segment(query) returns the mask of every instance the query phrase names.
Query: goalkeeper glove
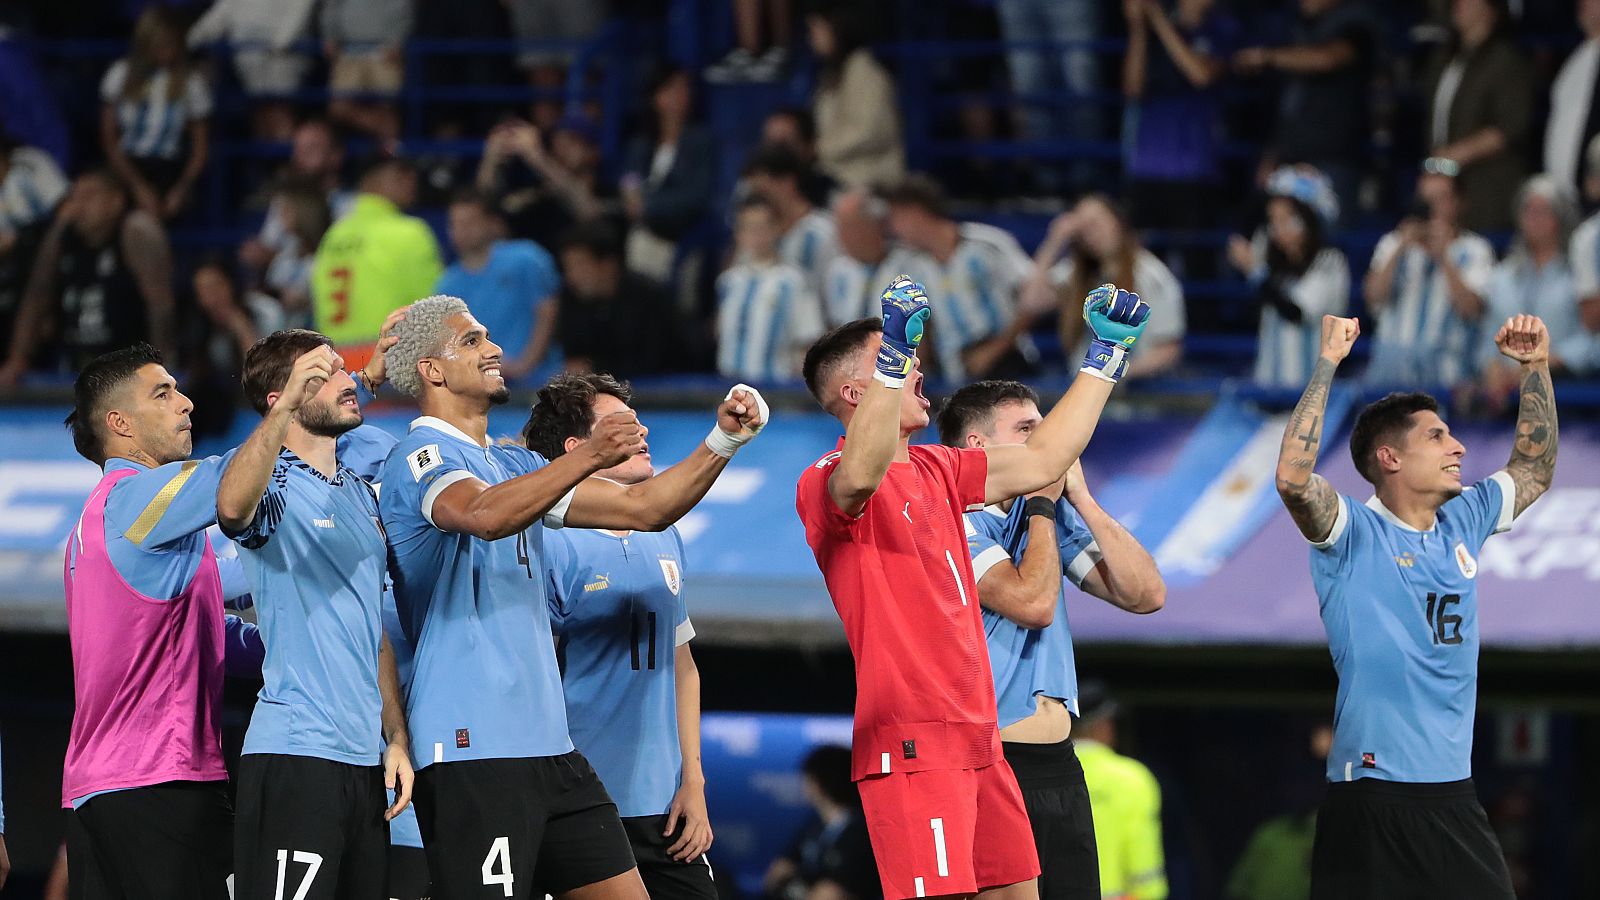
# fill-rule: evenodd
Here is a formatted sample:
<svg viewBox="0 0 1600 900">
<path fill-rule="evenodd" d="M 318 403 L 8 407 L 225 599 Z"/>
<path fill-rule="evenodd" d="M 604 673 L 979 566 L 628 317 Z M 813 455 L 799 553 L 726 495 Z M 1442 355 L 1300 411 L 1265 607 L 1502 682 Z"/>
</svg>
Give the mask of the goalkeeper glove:
<svg viewBox="0 0 1600 900">
<path fill-rule="evenodd" d="M 931 314 L 929 303 L 922 286 L 905 275 L 899 275 L 881 297 L 883 324 L 882 345 L 877 355 L 875 377 L 889 387 L 899 388 L 912 371 L 916 349 L 923 338 L 926 323 Z"/>
<path fill-rule="evenodd" d="M 1135 293 L 1121 289 L 1111 284 L 1104 284 L 1090 292 L 1084 302 L 1084 317 L 1093 338 L 1080 371 L 1114 383 L 1126 372 L 1127 356 L 1146 325 L 1151 308 Z"/>
</svg>

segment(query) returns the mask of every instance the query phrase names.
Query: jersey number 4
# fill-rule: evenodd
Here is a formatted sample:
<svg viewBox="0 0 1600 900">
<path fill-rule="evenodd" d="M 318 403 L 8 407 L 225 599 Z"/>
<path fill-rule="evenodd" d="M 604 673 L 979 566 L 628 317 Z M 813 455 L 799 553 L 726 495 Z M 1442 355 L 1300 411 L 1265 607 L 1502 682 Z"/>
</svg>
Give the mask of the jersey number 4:
<svg viewBox="0 0 1600 900">
<path fill-rule="evenodd" d="M 1432 633 L 1432 640 L 1434 645 L 1444 644 L 1449 645 L 1459 644 L 1464 641 L 1460 633 L 1461 616 L 1447 613 L 1449 607 L 1460 602 L 1460 595 L 1454 594 L 1438 595 L 1431 591 L 1426 598 L 1426 617 Z"/>
</svg>

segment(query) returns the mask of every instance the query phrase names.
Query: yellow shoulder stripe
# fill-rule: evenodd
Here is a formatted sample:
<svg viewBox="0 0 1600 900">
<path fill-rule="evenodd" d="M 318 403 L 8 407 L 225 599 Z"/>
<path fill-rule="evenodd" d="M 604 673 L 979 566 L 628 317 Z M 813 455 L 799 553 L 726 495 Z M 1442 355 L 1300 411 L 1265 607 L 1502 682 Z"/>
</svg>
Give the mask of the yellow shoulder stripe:
<svg viewBox="0 0 1600 900">
<path fill-rule="evenodd" d="M 179 471 L 155 496 L 140 514 L 124 536 L 136 545 L 141 545 L 164 515 L 172 502 L 192 475 L 200 462 L 191 460 L 183 463 Z"/>
</svg>

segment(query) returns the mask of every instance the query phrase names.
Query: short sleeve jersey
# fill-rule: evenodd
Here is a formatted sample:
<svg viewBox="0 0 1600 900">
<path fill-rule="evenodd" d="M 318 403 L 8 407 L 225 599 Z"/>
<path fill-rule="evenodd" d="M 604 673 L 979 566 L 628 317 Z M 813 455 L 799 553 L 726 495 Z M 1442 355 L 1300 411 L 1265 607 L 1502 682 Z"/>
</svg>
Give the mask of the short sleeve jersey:
<svg viewBox="0 0 1600 900">
<path fill-rule="evenodd" d="M 907 462 L 894 462 L 858 517 L 847 516 L 833 501 L 826 485 L 839 463 L 842 448 L 820 459 L 800 475 L 796 507 L 852 650 L 857 681 L 852 774 L 855 779 L 901 771 L 966 769 L 987 766 L 998 758 L 999 744 L 993 684 L 979 606 L 961 518 L 964 510 L 982 508 L 988 460 L 984 451 L 915 444 Z"/>
<path fill-rule="evenodd" d="M 1332 782 L 1368 777 L 1401 782 L 1446 782 L 1469 778 L 1479 652 L 1477 575 L 1479 550 L 1487 538 L 1511 527 L 1515 484 L 1500 471 L 1440 506 L 1433 529 L 1421 532 L 1405 524 L 1375 498 L 1363 505 L 1343 496 L 1329 537 L 1312 545 L 1311 570 L 1338 680 L 1333 743 L 1326 776 Z"/>
<path fill-rule="evenodd" d="M 665 815 L 677 790 L 682 763 L 677 716 L 675 650 L 694 636 L 685 605 L 682 542 L 675 528 L 659 533 L 634 532 L 623 536 L 603 530 L 566 529 L 546 535 L 546 563 L 550 579 L 549 594 L 572 741 L 594 767 L 624 817 Z"/>
<path fill-rule="evenodd" d="M 414 664 L 404 688 L 416 766 L 463 760 L 555 756 L 571 750 L 546 601 L 543 555 L 544 524 L 537 522 L 515 535 L 492 541 L 439 529 L 432 523 L 433 504 L 446 487 L 473 477 L 492 486 L 545 467 L 546 459 L 519 446 L 481 445 L 450 423 L 427 416 L 416 419 L 388 458 L 383 472 L 380 508 L 389 543 L 397 612 Z M 559 525 L 559 513 L 554 511 L 545 520 Z"/>
<path fill-rule="evenodd" d="M 1060 699 L 1075 715 L 1078 711 L 1078 685 L 1067 603 L 1068 591 L 1061 591 L 1051 624 L 1042 630 L 1023 627 L 990 610 L 981 612 L 996 692 L 999 727 L 1004 728 L 1035 713 L 1037 695 Z M 1020 562 L 1028 542 L 1028 517 L 1023 503 L 1017 502 L 1007 511 L 995 505 L 965 515 L 965 529 L 976 583 L 996 564 Z M 1077 588 L 1102 557 L 1100 549 L 1068 503 L 1058 499 L 1055 518 L 1063 575 L 1073 588 Z"/>
<path fill-rule="evenodd" d="M 377 766 L 382 754 L 381 698 L 378 682 L 380 613 L 387 559 L 377 499 L 371 488 L 346 466 L 331 481 L 291 451 L 283 449 L 251 523 L 234 537 L 250 581 L 266 651 L 263 680 L 242 752 L 309 756 L 352 765 Z"/>
</svg>

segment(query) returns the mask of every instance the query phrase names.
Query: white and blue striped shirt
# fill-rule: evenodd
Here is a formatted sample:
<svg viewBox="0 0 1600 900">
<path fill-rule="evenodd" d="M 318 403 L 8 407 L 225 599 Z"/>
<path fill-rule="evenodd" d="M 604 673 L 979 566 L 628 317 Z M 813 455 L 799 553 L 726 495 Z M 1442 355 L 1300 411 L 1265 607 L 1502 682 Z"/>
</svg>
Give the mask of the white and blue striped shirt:
<svg viewBox="0 0 1600 900">
<path fill-rule="evenodd" d="M 48 220 L 67 191 L 68 183 L 60 168 L 48 153 L 34 147 L 19 147 L 10 153 L 6 174 L 0 184 L 0 232 L 16 231 Z"/>
<path fill-rule="evenodd" d="M 1379 328 L 1366 378 L 1377 385 L 1454 384 L 1473 373 L 1478 329 L 1483 325 L 1482 317 L 1472 322 L 1458 315 L 1451 301 L 1445 271 L 1420 247 L 1403 247 L 1400 235 L 1392 231 L 1379 242 L 1372 259 L 1371 268 L 1379 269 L 1398 253 L 1404 253 L 1395 269 L 1389 302 L 1374 312 Z M 1490 244 L 1478 234 L 1462 231 L 1446 250 L 1467 288 L 1481 296 L 1487 293 L 1496 257 Z"/>
<path fill-rule="evenodd" d="M 719 277 L 717 287 L 719 300 L 718 323 L 718 372 L 724 375 L 754 381 L 778 381 L 799 379 L 805 350 L 823 331 L 822 311 L 816 295 L 810 291 L 802 271 L 787 262 L 764 264 L 746 262 L 734 265 Z"/>
<path fill-rule="evenodd" d="M 147 82 L 140 97 L 131 100 L 123 97 L 129 66 L 124 58 L 113 64 L 101 82 L 100 95 L 103 102 L 114 107 L 121 134 L 121 147 L 131 157 L 144 159 L 155 158 L 174 160 L 180 157 L 185 130 L 189 123 L 209 117 L 213 104 L 211 95 L 204 78 L 196 71 L 190 70 L 184 89 L 175 100 L 168 97 L 169 73 L 164 70 L 157 71 Z"/>
<path fill-rule="evenodd" d="M 1350 275 L 1345 255 L 1335 247 L 1324 247 L 1301 276 L 1278 281 L 1289 299 L 1300 310 L 1303 318 L 1298 322 L 1287 321 L 1273 306 L 1261 307 L 1257 354 L 1253 375 L 1256 384 L 1266 386 L 1300 388 L 1307 382 L 1320 352 L 1321 324 L 1323 315 L 1343 316 L 1347 311 L 1350 287 Z M 1266 277 L 1266 240 L 1264 232 L 1258 232 L 1252 244 L 1257 263 L 1251 282 L 1257 284 Z"/>
<path fill-rule="evenodd" d="M 780 257 L 800 270 L 806 279 L 808 290 L 819 297 L 822 293 L 829 263 L 840 253 L 836 226 L 832 214 L 814 209 L 803 217 L 780 238 L 778 250 Z"/>
<path fill-rule="evenodd" d="M 861 318 L 881 315 L 881 296 L 897 276 L 905 274 L 919 281 L 930 273 L 931 260 L 906 248 L 892 245 L 884 259 L 875 264 L 864 263 L 842 252 L 829 263 L 823 290 L 823 305 L 830 326 L 836 326 Z"/>
<path fill-rule="evenodd" d="M 942 264 L 930 259 L 925 281 L 934 312 L 934 344 L 944 379 L 961 380 L 968 377 L 961 356 L 963 350 L 1006 329 L 1014 319 L 1019 290 L 1032 269 L 1032 261 L 1010 233 L 993 226 L 977 223 L 960 223 L 958 244 L 948 261 Z"/>
</svg>

